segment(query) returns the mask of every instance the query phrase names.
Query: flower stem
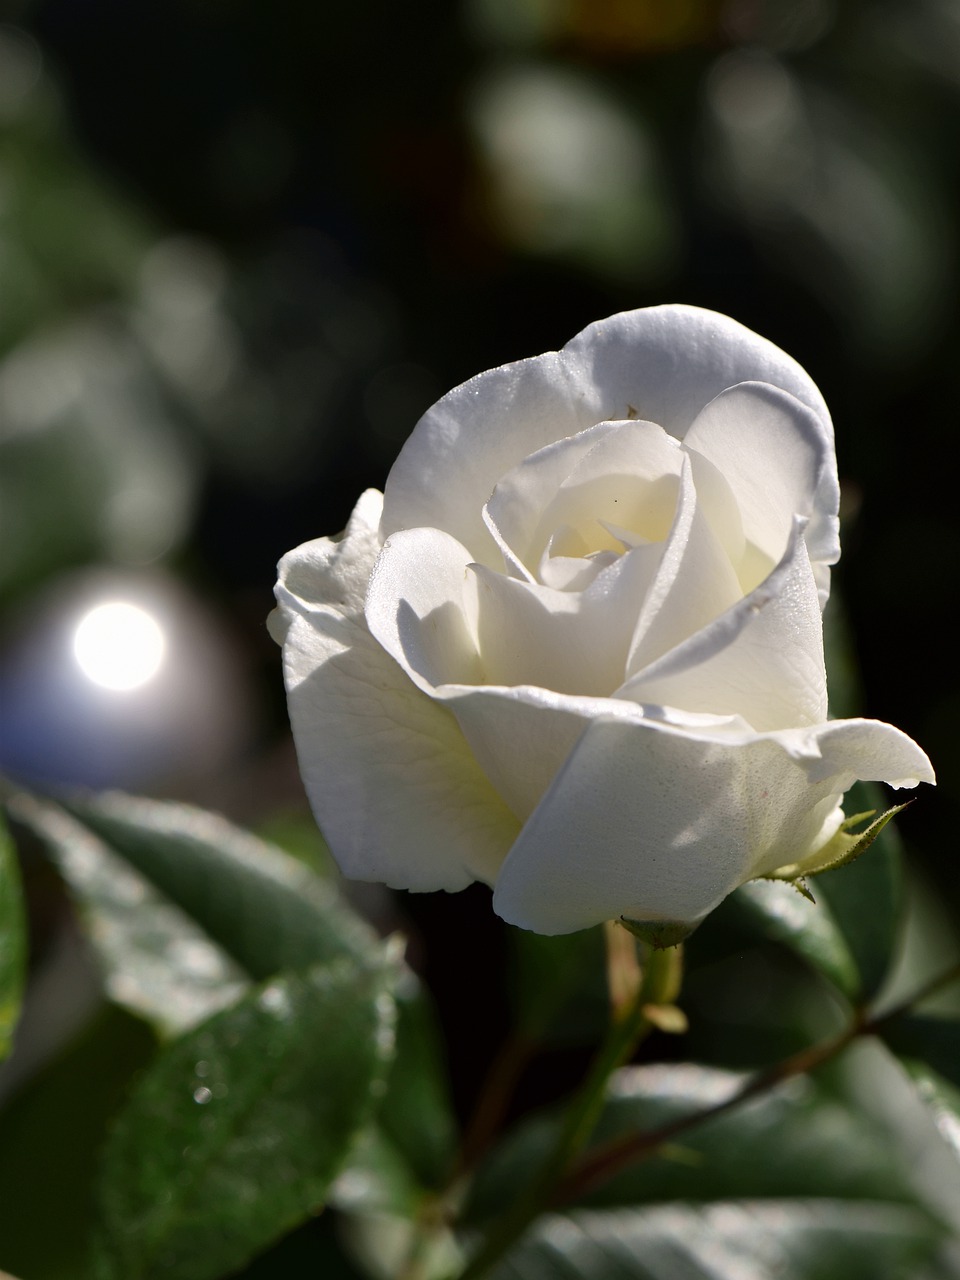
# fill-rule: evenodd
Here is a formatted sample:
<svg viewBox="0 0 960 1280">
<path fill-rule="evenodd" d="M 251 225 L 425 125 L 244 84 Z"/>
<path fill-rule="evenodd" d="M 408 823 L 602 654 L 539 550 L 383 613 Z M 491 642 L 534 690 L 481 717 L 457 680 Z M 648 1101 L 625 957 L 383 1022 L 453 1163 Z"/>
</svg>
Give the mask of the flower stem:
<svg viewBox="0 0 960 1280">
<path fill-rule="evenodd" d="M 599 1147 L 570 1169 L 593 1129 L 604 1102 L 606 1084 L 611 1074 L 630 1057 L 639 1042 L 660 1020 L 659 1016 L 676 996 L 678 947 L 669 952 L 651 952 L 634 999 L 613 1019 L 608 1034 L 566 1115 L 557 1139 L 538 1176 L 491 1232 L 458 1280 L 480 1280 L 517 1241 L 544 1208 L 575 1200 L 623 1169 L 655 1154 L 663 1145 L 708 1120 L 733 1109 L 793 1077 L 809 1073 L 838 1055 L 859 1037 L 873 1034 L 913 1009 L 943 987 L 960 979 L 960 961 L 932 978 L 905 1000 L 884 1012 L 859 1011 L 842 1033 L 817 1045 L 810 1046 L 751 1077 L 729 1097 L 715 1105 L 669 1121 L 656 1129 L 630 1134 Z"/>
<path fill-rule="evenodd" d="M 563 1118 L 559 1133 L 539 1173 L 491 1232 L 461 1275 L 459 1280 L 476 1280 L 485 1275 L 519 1238 L 550 1201 L 555 1187 L 589 1138 L 604 1103 L 607 1082 L 614 1071 L 631 1057 L 637 1046 L 654 1027 L 657 1009 L 674 999 L 677 991 L 680 959 L 679 947 L 666 951 L 650 951 L 642 970 L 642 977 L 631 1000 L 615 1010 L 607 1034 Z"/>
<path fill-rule="evenodd" d="M 557 1186 L 553 1204 L 559 1204 L 575 1200 L 624 1169 L 654 1155 L 664 1144 L 706 1121 L 734 1108 L 793 1077 L 806 1074 L 834 1058 L 860 1036 L 872 1034 L 912 1009 L 940 989 L 960 978 L 960 961 L 927 982 L 906 1000 L 885 1012 L 869 1015 L 864 1011 L 854 1018 L 850 1026 L 837 1036 L 818 1045 L 810 1046 L 755 1075 L 728 1098 L 709 1108 L 676 1118 L 655 1129 L 627 1135 L 603 1145 L 592 1152 Z"/>
</svg>

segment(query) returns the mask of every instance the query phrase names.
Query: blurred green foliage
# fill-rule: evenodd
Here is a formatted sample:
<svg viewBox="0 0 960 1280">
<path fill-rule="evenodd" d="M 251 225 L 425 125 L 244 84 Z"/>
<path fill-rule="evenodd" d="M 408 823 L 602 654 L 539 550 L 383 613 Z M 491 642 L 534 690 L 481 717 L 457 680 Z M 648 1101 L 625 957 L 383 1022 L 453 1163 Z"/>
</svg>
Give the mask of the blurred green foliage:
<svg viewBox="0 0 960 1280">
<path fill-rule="evenodd" d="M 413 5 L 192 0 L 16 0 L 0 30 L 0 769 L 51 761 L 50 781 L 130 781 L 116 771 L 159 710 L 131 702 L 127 718 L 63 696 L 53 632 L 76 605 L 77 569 L 176 587 L 187 617 L 180 654 L 205 655 L 188 688 L 162 708 L 192 754 L 178 772 L 150 756 L 135 785 L 222 809 L 304 850 L 300 896 L 250 881 L 229 840 L 218 851 L 109 804 L 68 818 L 59 861 L 119 997 L 172 1034 L 236 1000 L 251 982 L 313 962 L 292 919 L 311 917 L 327 889 L 309 873 L 324 856 L 302 838 L 303 807 L 287 737 L 276 651 L 262 630 L 277 556 L 301 540 L 341 528 L 359 490 L 379 483 L 420 413 L 448 387 L 483 368 L 560 345 L 587 322 L 618 309 L 678 299 L 726 311 L 778 342 L 813 373 L 834 412 L 844 489 L 845 553 L 838 575 L 859 665 L 830 648 L 834 714 L 865 712 L 898 723 L 931 752 L 941 784 L 899 821 L 913 863 L 918 847 L 947 907 L 960 906 L 952 852 L 960 802 L 952 567 L 960 552 L 954 484 L 960 242 L 960 9 L 950 0 L 423 0 Z M 520 1073 L 512 1112 L 564 1093 L 603 1014 L 592 940 L 519 939 L 506 957 L 483 890 L 440 901 L 364 902 L 385 930 L 402 924 L 440 1006 L 452 1079 L 447 1083 L 428 1006 L 401 989 L 399 1034 L 410 1063 L 330 1198 L 339 1212 L 305 1224 L 246 1273 L 353 1277 L 404 1249 L 403 1206 L 424 1206 L 450 1169 L 458 1111 L 468 1115 L 497 1043 L 517 1013 L 539 1056 Z M 918 897 L 897 974 L 884 972 L 904 923 L 895 838 L 888 833 L 864 860 L 815 884 L 816 909 L 782 886 L 756 886 L 724 906 L 690 942 L 685 1005 L 694 1029 L 681 1050 L 721 1073 L 772 1060 L 836 1029 L 860 993 L 910 988 L 931 971 L 922 939 L 952 935 L 943 903 Z M 24 1061 L 0 1112 L 0 1264 L 35 1280 L 71 1276 L 92 1224 L 95 1155 L 134 1072 L 153 1057 L 154 1039 L 126 1014 L 111 1013 L 70 1047 L 23 1029 Z M 847 1239 L 789 1199 L 750 1210 L 717 1202 L 696 1222 L 655 1212 L 552 1220 L 515 1265 L 545 1268 L 566 1239 L 582 1275 L 625 1263 L 617 1240 L 639 1241 L 657 1280 L 686 1246 L 692 1275 L 712 1264 L 695 1235 L 706 1220 L 724 1248 L 747 1221 L 758 1267 L 787 1240 L 809 1274 L 874 1276 L 939 1264 L 929 1187 L 902 1216 L 843 1218 Z M 735 1155 L 773 1120 L 836 1170 L 880 1166 L 907 1131 L 869 1119 L 908 1096 L 886 1058 L 813 1083 L 694 1143 L 701 1164 L 666 1164 L 685 1191 L 728 1174 L 746 1199 L 760 1194 Z M 956 1023 L 915 1019 L 889 1038 L 919 1074 L 932 1120 L 915 1117 L 914 1142 L 956 1149 Z M 62 895 L 21 826 L 35 994 L 55 970 L 66 924 Z M 221 969 L 180 1023 L 170 993 L 191 975 L 157 958 L 197 959 L 197 947 L 219 949 Z M 803 1119 L 824 1092 L 847 1120 L 821 1150 Z M 16 945 L 0 952 L 0 1005 L 18 986 Z M 19 919 L 16 881 L 0 867 L 0 914 Z M 41 1006 L 43 1019 L 67 1033 L 71 995 Z M 270 935 L 279 947 L 252 966 L 242 948 Z M 908 1193 L 874 1186 L 885 1213 Z M 468 939 L 471 964 L 438 960 Z M 678 1054 L 676 1041 L 658 1039 L 651 1056 Z M 260 924 L 230 937 L 229 920 Z"/>
<path fill-rule="evenodd" d="M 945 789 L 908 818 L 935 859 L 960 798 L 953 718 L 956 701 L 941 564 L 952 561 L 960 535 L 948 487 L 954 450 L 952 353 L 960 333 L 956 288 L 960 27 L 953 5 L 935 0 L 808 1 L 466 0 L 459 6 L 428 0 L 401 9 L 376 0 L 320 11 L 294 0 L 276 4 L 95 0 L 80 10 L 68 0 L 21 0 L 0 36 L 0 602 L 10 606 L 8 634 L 29 633 L 39 589 L 73 565 L 165 566 L 211 601 L 239 641 L 262 713 L 251 731 L 271 734 L 284 723 L 270 647 L 249 637 L 265 607 L 276 556 L 295 543 L 342 525 L 358 490 L 379 482 L 420 412 L 447 387 L 486 366 L 556 346 L 604 311 L 674 299 L 723 309 L 778 341 L 814 373 L 835 413 L 849 519 L 841 577 L 862 662 L 865 710 L 900 724 L 930 749 Z M 874 604 L 897 587 L 878 628 Z"/>
</svg>

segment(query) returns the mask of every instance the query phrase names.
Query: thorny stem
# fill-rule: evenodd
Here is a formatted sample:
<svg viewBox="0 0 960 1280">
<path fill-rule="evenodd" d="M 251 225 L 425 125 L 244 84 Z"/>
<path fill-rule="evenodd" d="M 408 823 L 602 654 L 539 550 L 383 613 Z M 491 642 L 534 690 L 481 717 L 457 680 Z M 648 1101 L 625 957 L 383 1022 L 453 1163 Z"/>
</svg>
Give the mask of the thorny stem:
<svg viewBox="0 0 960 1280">
<path fill-rule="evenodd" d="M 549 1003 L 539 1006 L 535 1018 L 527 1020 L 527 1025 L 511 1033 L 502 1043 L 489 1068 L 476 1106 L 465 1128 L 452 1179 L 454 1181 L 473 1167 L 489 1146 L 499 1130 L 508 1111 L 518 1083 L 528 1065 L 540 1048 L 543 1035 L 557 1009 Z M 635 939 L 614 920 L 604 925 L 607 959 L 607 980 L 613 1017 L 617 1020 L 635 997 L 642 978 Z"/>
<path fill-rule="evenodd" d="M 590 1136 L 603 1104 L 606 1083 L 613 1071 L 630 1058 L 638 1045 L 654 1027 L 648 1012 L 664 998 L 664 987 L 673 986 L 678 952 L 674 948 L 672 953 L 651 952 L 632 1000 L 612 1019 L 607 1035 L 562 1120 L 560 1131 L 538 1174 L 496 1226 L 460 1276 L 460 1280 L 475 1280 L 484 1275 L 523 1234 L 549 1200 L 558 1179 L 576 1157 Z M 672 999 L 675 992 L 671 990 L 667 998 Z"/>
<path fill-rule="evenodd" d="M 539 1174 L 528 1190 L 496 1226 L 461 1275 L 459 1280 L 481 1280 L 526 1230 L 543 1208 L 570 1202 L 627 1167 L 655 1154 L 663 1145 L 708 1120 L 733 1109 L 790 1079 L 810 1072 L 834 1058 L 859 1037 L 873 1034 L 913 1009 L 937 991 L 960 978 L 959 962 L 931 979 L 906 1000 L 885 1011 L 872 1014 L 860 1009 L 844 1032 L 820 1044 L 808 1047 L 748 1079 L 740 1089 L 720 1103 L 678 1118 L 652 1130 L 626 1135 L 594 1150 L 570 1169 L 592 1128 L 603 1100 L 605 1082 L 652 1026 L 644 1012 L 646 983 L 638 994 L 630 1015 L 615 1023 L 571 1107 L 558 1140 Z"/>
<path fill-rule="evenodd" d="M 810 1072 L 835 1057 L 859 1037 L 872 1034 L 911 1010 L 939 989 L 960 978 L 960 961 L 925 984 L 906 1000 L 887 1011 L 870 1016 L 863 1010 L 855 1016 L 850 1026 L 837 1036 L 818 1045 L 810 1046 L 755 1075 L 727 1099 L 711 1107 L 670 1121 L 656 1129 L 628 1135 L 610 1142 L 590 1153 L 557 1187 L 552 1203 L 563 1203 L 578 1197 L 627 1167 L 651 1156 L 667 1142 L 705 1121 L 732 1109 L 789 1079 Z"/>
</svg>

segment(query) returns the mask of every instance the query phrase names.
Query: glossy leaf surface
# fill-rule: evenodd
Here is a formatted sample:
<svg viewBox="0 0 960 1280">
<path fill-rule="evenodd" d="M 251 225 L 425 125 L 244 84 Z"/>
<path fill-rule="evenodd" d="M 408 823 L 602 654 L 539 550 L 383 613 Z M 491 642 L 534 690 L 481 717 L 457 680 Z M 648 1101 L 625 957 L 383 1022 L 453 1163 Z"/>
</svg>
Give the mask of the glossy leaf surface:
<svg viewBox="0 0 960 1280">
<path fill-rule="evenodd" d="M 213 1280 L 238 1266 L 321 1207 L 351 1145 L 370 1113 L 393 1043 L 393 964 L 365 965 L 346 958 L 331 965 L 271 981 L 166 1048 L 140 1080 L 106 1147 L 101 1192 L 105 1238 L 103 1275 L 125 1280 Z"/>
</svg>

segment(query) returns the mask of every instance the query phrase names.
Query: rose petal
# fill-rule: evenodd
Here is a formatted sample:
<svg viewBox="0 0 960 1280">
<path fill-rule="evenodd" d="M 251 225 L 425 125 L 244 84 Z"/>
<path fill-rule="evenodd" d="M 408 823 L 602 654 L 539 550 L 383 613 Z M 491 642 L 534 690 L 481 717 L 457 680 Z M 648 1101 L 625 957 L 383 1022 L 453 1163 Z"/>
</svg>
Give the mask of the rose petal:
<svg viewBox="0 0 960 1280">
<path fill-rule="evenodd" d="M 736 573 L 744 595 L 755 583 L 747 584 L 740 570 L 745 558 L 746 544 L 741 516 L 736 498 L 720 469 L 702 455 L 693 450 L 688 450 L 685 444 L 684 449 L 690 465 L 697 497 L 697 503 L 714 535 L 716 536 Z"/>
<path fill-rule="evenodd" d="M 534 810 L 590 720 L 600 714 L 614 714 L 618 706 L 607 699 L 571 697 L 533 686 L 491 686 L 485 687 L 447 686 L 437 690 L 437 696 L 452 710 L 479 765 L 512 812 L 522 821 Z M 636 717 L 639 713 L 631 703 L 619 704 L 625 714 Z"/>
<path fill-rule="evenodd" d="M 840 722 L 783 734 L 751 735 L 677 729 L 650 721 L 598 718 L 586 730 L 505 860 L 495 887 L 494 910 L 511 923 L 546 934 L 568 933 L 622 915 L 632 919 L 696 923 L 744 880 L 801 859 L 819 845 L 841 794 L 857 776 L 904 785 L 933 778 L 929 763 L 918 747 L 892 727 L 868 721 Z"/>
<path fill-rule="evenodd" d="M 829 722 L 817 728 L 778 734 L 778 738 L 799 760 L 803 760 L 810 783 L 818 783 L 825 778 L 848 779 L 841 788 L 845 790 L 856 780 L 881 781 L 895 788 L 911 788 L 922 782 L 935 784 L 935 774 L 929 758 L 915 742 L 900 730 L 890 724 L 868 719 L 855 718 Z"/>
<path fill-rule="evenodd" d="M 825 565 L 834 563 L 840 555 L 838 517 L 839 491 L 831 432 L 818 415 L 785 391 L 765 384 L 747 383 L 725 390 L 703 409 L 685 437 L 685 446 L 713 462 L 727 480 L 737 500 L 747 543 L 758 551 L 757 570 L 747 588 L 755 586 L 784 553 L 794 514 L 810 517 L 805 537 L 812 561 Z"/>
<path fill-rule="evenodd" d="M 500 551 L 483 521 L 482 511 L 498 480 L 531 453 L 599 422 L 584 402 L 577 371 L 559 353 L 551 353 L 484 372 L 446 394 L 420 419 L 391 469 L 386 486 L 381 532 L 384 538 L 400 529 L 434 526 L 446 530 L 471 551 L 471 559 L 497 568 L 503 563 Z"/>
<path fill-rule="evenodd" d="M 452 709 L 476 758 L 493 785 L 519 819 L 526 820 L 541 801 L 586 727 L 601 716 L 639 723 L 649 719 L 699 732 L 750 734 L 749 726 L 737 717 L 717 717 L 670 708 L 642 706 L 630 701 L 565 695 L 534 686 L 487 686 L 479 688 L 452 685 L 439 688 L 435 695 Z"/>
<path fill-rule="evenodd" d="M 692 711 L 741 715 L 757 732 L 822 723 L 827 717 L 827 699 L 819 597 L 802 534 L 804 521 L 797 519 L 787 552 L 775 571 L 751 594 L 637 674 L 615 695 L 645 703 L 663 703 Z"/>
<path fill-rule="evenodd" d="M 659 427 L 649 422 L 605 422 L 529 457 L 499 481 L 487 506 L 486 522 L 532 578 L 557 530 L 566 530 L 570 544 L 558 553 L 574 555 L 607 550 L 622 551 L 622 542 L 605 528 L 611 522 L 638 533 L 643 541 L 663 541 L 670 527 L 676 506 L 677 481 L 683 461 L 680 445 Z"/>
<path fill-rule="evenodd" d="M 370 577 L 365 609 L 368 628 L 415 683 L 429 694 L 437 685 L 453 682 L 472 684 L 485 682 L 476 640 L 476 579 L 469 569 L 471 557 L 455 539 L 436 529 L 423 528 L 400 531 L 385 542 Z"/>
<path fill-rule="evenodd" d="M 594 419 L 641 418 L 657 423 L 681 440 L 703 407 L 727 388 L 743 382 L 763 382 L 784 389 L 812 409 L 832 437 L 831 419 L 821 394 L 804 369 L 778 347 L 725 315 L 685 305 L 670 305 L 625 312 L 590 325 L 563 347 L 564 358 L 580 369 L 580 378 L 590 384 L 589 398 L 596 406 Z"/>
<path fill-rule="evenodd" d="M 421 693 L 368 631 L 362 614 L 363 594 L 379 544 L 371 495 L 364 495 L 343 540 L 320 539 L 288 554 L 281 563 L 275 628 L 284 633 L 284 665 L 289 708 L 303 779 L 315 816 L 342 870 L 349 876 L 417 890 L 460 889 L 476 878 L 492 882 L 519 826 L 474 759 L 452 715 Z"/>
<path fill-rule="evenodd" d="M 443 528 L 463 544 L 477 561 L 497 568 L 503 559 L 480 515 L 498 480 L 525 458 L 548 445 L 603 421 L 641 418 L 657 423 L 681 439 L 701 409 L 728 387 L 747 381 L 763 381 L 785 389 L 814 411 L 829 432 L 833 430 L 822 397 L 804 370 L 777 347 L 727 317 L 687 306 L 667 306 L 622 313 L 588 327 L 560 351 L 484 372 L 450 392 L 424 415 L 405 444 L 388 478 L 381 531 L 384 537 L 400 529 L 424 526 Z"/>
<path fill-rule="evenodd" d="M 675 518 L 653 581 L 638 616 L 626 670 L 629 678 L 722 614 L 743 596 L 741 586 L 723 546 L 699 506 L 689 458 L 685 456 Z"/>
<path fill-rule="evenodd" d="M 557 542 L 551 540 L 541 559 L 537 576 L 542 585 L 566 592 L 586 590 L 602 572 L 617 562 L 620 553 L 609 551 L 581 557 L 553 554 L 555 546 L 572 536 L 572 530 L 560 530 Z"/>
<path fill-rule="evenodd" d="M 601 422 L 570 437 L 557 440 L 533 453 L 499 478 L 483 512 L 484 523 L 502 550 L 507 569 L 527 581 L 535 581 L 539 552 L 533 553 L 532 545 L 545 508 L 553 499 L 564 480 L 582 457 L 593 449 L 599 439 L 617 429 L 617 423 Z"/>
<path fill-rule="evenodd" d="M 309 613 L 315 605 L 325 609 L 335 605 L 347 612 L 362 612 L 369 578 L 369 569 L 379 550 L 378 526 L 383 507 L 383 494 L 370 488 L 362 494 L 355 505 L 346 529 L 340 538 L 322 538 L 303 544 L 285 555 L 278 564 L 278 580 L 275 590 L 279 606 L 268 619 L 271 635 L 281 645 L 292 615 Z"/>
<path fill-rule="evenodd" d="M 638 546 L 602 569 L 584 591 L 568 591 L 510 578 L 478 565 L 472 567 L 478 586 L 478 643 L 486 683 L 500 685 L 536 685 L 559 693 L 589 696 L 608 696 L 622 684 L 638 611 L 656 573 L 661 557 L 660 546 Z"/>
</svg>

